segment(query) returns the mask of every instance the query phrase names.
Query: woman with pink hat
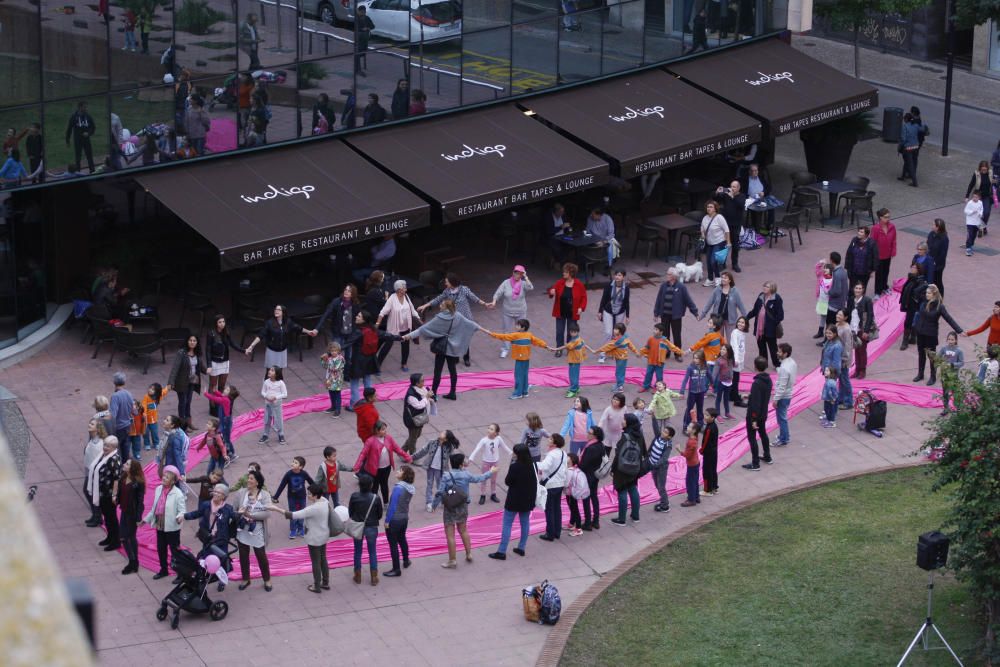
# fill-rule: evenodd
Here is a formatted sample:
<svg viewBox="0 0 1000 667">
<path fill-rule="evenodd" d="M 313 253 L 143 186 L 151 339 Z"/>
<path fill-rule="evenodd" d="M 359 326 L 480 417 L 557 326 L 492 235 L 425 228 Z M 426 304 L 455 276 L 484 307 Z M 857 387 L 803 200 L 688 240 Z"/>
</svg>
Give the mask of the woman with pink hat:
<svg viewBox="0 0 1000 667">
<path fill-rule="evenodd" d="M 178 486 L 180 472 L 176 466 L 167 465 L 163 468 L 161 484 L 155 491 L 151 510 L 144 519 L 145 523 L 154 527 L 156 531 L 156 541 L 160 567 L 152 579 L 160 579 L 168 576 L 168 567 L 167 552 L 169 547 L 172 558 L 180 547 L 180 533 L 181 525 L 177 518 L 186 511 L 185 496 Z"/>
<path fill-rule="evenodd" d="M 493 308 L 501 301 L 502 323 L 503 332 L 512 332 L 516 331 L 515 324 L 518 319 L 527 319 L 527 292 L 534 288 L 526 273 L 524 265 L 517 264 L 513 269 L 512 276 L 501 283 L 494 293 L 492 301 L 487 307 Z M 500 358 L 506 358 L 510 352 L 511 345 L 510 341 L 504 341 L 500 354 Z"/>
</svg>

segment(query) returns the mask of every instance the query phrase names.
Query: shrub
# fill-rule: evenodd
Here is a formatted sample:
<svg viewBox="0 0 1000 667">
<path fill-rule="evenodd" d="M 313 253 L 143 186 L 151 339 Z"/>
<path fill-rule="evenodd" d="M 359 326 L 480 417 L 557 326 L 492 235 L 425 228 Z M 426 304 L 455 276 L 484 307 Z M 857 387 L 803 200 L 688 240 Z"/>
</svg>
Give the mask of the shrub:
<svg viewBox="0 0 1000 667">
<path fill-rule="evenodd" d="M 177 31 L 182 31 L 197 35 L 204 35 L 209 33 L 212 25 L 227 18 L 226 14 L 209 7 L 206 0 L 184 0 L 183 6 L 175 13 L 175 27 Z"/>
</svg>

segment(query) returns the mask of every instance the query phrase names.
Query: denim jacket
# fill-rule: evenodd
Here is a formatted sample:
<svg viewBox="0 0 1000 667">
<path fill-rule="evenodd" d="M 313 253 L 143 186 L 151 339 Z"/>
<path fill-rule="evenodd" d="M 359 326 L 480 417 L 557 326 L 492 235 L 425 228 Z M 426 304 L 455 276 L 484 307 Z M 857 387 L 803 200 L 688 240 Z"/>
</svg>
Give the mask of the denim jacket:
<svg viewBox="0 0 1000 667">
<path fill-rule="evenodd" d="M 481 482 L 488 479 L 492 476 L 491 470 L 481 475 L 475 475 L 463 470 L 457 471 L 443 471 L 439 488 L 434 498 L 433 507 L 436 508 L 442 501 L 444 492 L 449 488 L 455 488 L 465 493 L 467 498 L 467 504 L 470 497 L 470 484 Z"/>
<path fill-rule="evenodd" d="M 821 369 L 832 368 L 840 371 L 843 351 L 843 345 L 837 338 L 832 341 L 827 341 L 822 348 L 821 365 Z"/>
</svg>

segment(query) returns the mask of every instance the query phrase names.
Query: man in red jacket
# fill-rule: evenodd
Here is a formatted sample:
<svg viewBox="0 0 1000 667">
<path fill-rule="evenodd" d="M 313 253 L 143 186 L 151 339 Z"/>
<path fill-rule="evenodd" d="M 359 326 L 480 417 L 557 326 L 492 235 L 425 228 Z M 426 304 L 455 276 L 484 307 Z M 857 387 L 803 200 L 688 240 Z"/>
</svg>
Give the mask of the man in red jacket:
<svg viewBox="0 0 1000 667">
<path fill-rule="evenodd" d="M 374 425 L 378 422 L 380 417 L 375 404 L 377 397 L 375 388 L 365 388 L 363 394 L 363 400 L 358 403 L 355 407 L 355 412 L 357 419 L 357 433 L 362 443 L 374 434 Z"/>
</svg>

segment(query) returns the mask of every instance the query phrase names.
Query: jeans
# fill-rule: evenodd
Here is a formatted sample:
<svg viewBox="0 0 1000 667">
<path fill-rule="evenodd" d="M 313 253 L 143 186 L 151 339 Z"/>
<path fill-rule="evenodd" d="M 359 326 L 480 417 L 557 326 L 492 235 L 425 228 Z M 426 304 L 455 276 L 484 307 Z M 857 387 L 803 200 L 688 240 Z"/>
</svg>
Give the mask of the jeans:
<svg viewBox="0 0 1000 667">
<path fill-rule="evenodd" d="M 530 360 L 516 360 L 514 368 L 514 388 L 512 396 L 516 397 L 520 396 L 523 397 L 528 396 L 528 383 Z"/>
<path fill-rule="evenodd" d="M 327 558 L 326 545 L 308 545 L 308 551 L 310 558 L 315 587 L 319 588 L 320 586 L 329 585 L 329 566 Z"/>
<path fill-rule="evenodd" d="M 838 402 L 842 405 L 853 405 L 853 393 L 850 380 L 849 365 L 843 364 L 840 370 L 840 374 L 838 379 L 839 383 Z"/>
<path fill-rule="evenodd" d="M 987 225 L 991 212 L 993 204 L 991 195 L 985 197 L 981 197 L 981 201 L 983 205 L 983 213 L 981 217 L 983 221 L 983 226 Z"/>
<path fill-rule="evenodd" d="M 235 450 L 231 440 L 232 424 L 232 414 L 228 416 L 220 416 L 219 419 L 220 423 L 219 428 L 226 446 L 227 452 L 231 458 L 235 455 Z"/>
<path fill-rule="evenodd" d="M 967 231 L 966 248 L 968 249 L 972 249 L 974 245 L 976 239 L 978 235 L 979 227 L 971 225 L 966 226 Z"/>
<path fill-rule="evenodd" d="M 250 580 L 249 559 L 249 555 L 252 548 L 256 558 L 262 579 L 266 582 L 270 581 L 270 574 L 269 563 L 265 547 L 252 547 L 239 541 L 238 546 L 238 552 L 242 578 L 245 582 Z M 177 532 L 178 539 L 179 542 L 179 532 Z"/>
<path fill-rule="evenodd" d="M 193 394 L 193 388 L 189 387 L 187 390 L 177 392 L 178 400 L 178 417 L 181 417 L 182 422 L 191 418 L 191 406 Z"/>
<path fill-rule="evenodd" d="M 700 465 L 688 466 L 686 469 L 686 476 L 685 480 L 687 496 L 687 501 L 693 503 L 700 502 L 699 476 L 700 470 Z"/>
<path fill-rule="evenodd" d="M 515 516 L 519 518 L 520 528 L 520 535 L 518 544 L 518 548 L 523 552 L 526 547 L 530 531 L 530 512 L 516 512 L 504 509 L 503 515 L 501 539 L 497 552 L 505 554 L 510 540 L 511 532 Z"/>
<path fill-rule="evenodd" d="M 758 448 L 757 437 L 759 434 L 763 450 L 763 459 L 770 462 L 770 443 L 765 426 L 765 417 L 756 422 L 758 428 L 754 429 L 749 418 L 746 421 L 746 429 L 749 440 L 752 459 L 751 464 L 756 467 L 759 466 L 761 459 Z"/>
<path fill-rule="evenodd" d="M 910 177 L 914 186 L 917 186 L 916 167 L 917 167 L 916 150 L 908 151 L 904 149 L 902 153 L 903 165 L 902 174 L 901 178 Z"/>
<path fill-rule="evenodd" d="M 191 138 L 190 141 L 191 146 L 197 155 L 200 156 L 204 155 L 205 145 L 206 140 L 204 136 L 200 138 Z"/>
<path fill-rule="evenodd" d="M 703 410 L 705 393 L 688 391 L 687 396 L 687 401 L 683 419 L 683 429 L 685 432 L 691 420 L 690 414 L 692 407 L 696 407 L 697 421 L 702 424 L 704 420 Z"/>
<path fill-rule="evenodd" d="M 639 519 L 639 493 L 637 483 L 634 483 L 625 489 L 618 491 L 618 516 L 619 520 L 624 521 L 626 517 L 626 511 L 630 500 L 631 504 L 631 516 L 634 521 Z"/>
<path fill-rule="evenodd" d="M 547 497 L 545 509 L 546 527 L 546 534 L 557 539 L 561 537 L 561 498 L 564 487 L 547 488 Z"/>
<path fill-rule="evenodd" d="M 572 319 L 564 318 L 556 318 L 556 343 L 555 347 L 561 347 L 565 342 L 568 336 L 568 327 Z"/>
<path fill-rule="evenodd" d="M 646 370 L 642 386 L 643 389 L 649 389 L 652 385 L 652 380 L 655 378 L 659 382 L 663 381 L 664 365 L 658 365 L 648 364 Z"/>
<path fill-rule="evenodd" d="M 425 496 L 425 504 L 429 505 L 432 504 L 434 497 L 439 487 L 442 476 L 442 471 L 439 469 L 427 468 L 427 484 Z"/>
<path fill-rule="evenodd" d="M 361 388 L 362 382 L 365 389 L 373 387 L 372 376 L 367 374 L 362 378 L 364 379 L 354 378 L 350 379 L 350 384 L 351 406 L 355 405 L 362 398 Z"/>
<path fill-rule="evenodd" d="M 586 441 L 571 440 L 569 444 L 569 450 L 571 454 L 579 454 L 586 445 Z"/>
<path fill-rule="evenodd" d="M 669 508 L 669 498 L 666 487 L 669 465 L 665 464 L 653 468 L 651 472 L 653 477 L 654 485 L 659 495 L 659 501 L 658 505 L 662 508 Z M 669 450 L 664 452 L 664 456 L 669 456 Z"/>
<path fill-rule="evenodd" d="M 433 393 L 437 395 L 441 380 L 443 369 L 447 362 L 450 380 L 450 394 L 454 394 L 457 383 L 457 365 L 458 357 L 447 355 L 435 355 L 435 361 L 432 388 Z"/>
<path fill-rule="evenodd" d="M 831 422 L 835 422 L 837 417 L 838 405 L 836 401 L 824 401 L 824 414 L 826 421 Z"/>
<path fill-rule="evenodd" d="M 335 414 L 339 414 L 341 410 L 342 404 L 342 394 L 340 390 L 328 390 L 328 396 L 329 394 L 331 408 Z"/>
<path fill-rule="evenodd" d="M 361 561 L 362 556 L 363 542 L 367 544 L 367 548 L 369 560 L 369 566 L 371 570 L 377 570 L 378 563 L 377 558 L 377 549 L 376 545 L 378 532 L 378 526 L 365 526 L 362 540 L 354 540 L 354 570 L 360 570 L 362 566 Z"/>
<path fill-rule="evenodd" d="M 721 405 L 725 411 L 718 413 L 728 417 L 730 414 L 730 387 L 723 385 L 720 379 L 716 378 L 715 383 L 715 390 L 716 394 L 715 401 L 715 409 L 718 411 Z"/>
<path fill-rule="evenodd" d="M 587 479 L 590 492 L 589 497 L 583 501 L 585 506 L 585 515 L 592 518 L 591 525 L 595 526 L 599 525 L 600 509 L 600 505 L 598 495 L 598 481 L 595 477 L 587 476 Z M 590 511 L 586 508 L 589 503 Z"/>
<path fill-rule="evenodd" d="M 295 512 L 304 509 L 306 504 L 306 500 L 304 496 L 299 497 L 289 493 L 288 498 L 288 508 L 290 512 Z M 304 535 L 304 520 L 300 519 L 289 519 L 289 529 L 290 535 L 295 534 L 302 536 Z"/>
<path fill-rule="evenodd" d="M 128 49 L 135 50 L 137 46 L 135 34 L 134 30 L 127 30 L 124 32 L 125 40 L 125 48 Z"/>
<path fill-rule="evenodd" d="M 570 392 L 579 392 L 580 390 L 579 380 L 580 376 L 580 370 L 581 364 L 577 363 L 568 363 L 569 389 Z"/>
<path fill-rule="evenodd" d="M 158 449 L 159 443 L 159 429 L 158 431 L 159 424 L 154 422 L 147 424 L 146 430 L 143 436 L 144 446 L 147 450 L 151 449 L 154 450 Z"/>
<path fill-rule="evenodd" d="M 128 434 L 129 429 L 127 426 L 126 428 L 117 430 L 113 435 L 117 437 L 119 445 L 118 446 L 120 459 L 123 465 L 129 461 L 131 452 L 130 437 Z"/>
<path fill-rule="evenodd" d="M 156 541 L 159 564 L 160 567 L 159 572 L 166 574 L 168 570 L 168 565 L 167 552 L 169 547 L 171 558 L 175 556 L 180 546 L 180 531 L 168 531 L 156 530 Z M 249 579 L 248 573 L 244 579 Z M 245 568 L 243 572 L 248 572 Z"/>
<path fill-rule="evenodd" d="M 94 173 L 94 165 L 92 145 L 89 137 L 74 137 L 74 163 L 78 169 L 81 168 L 81 153 L 85 155 L 87 159 L 88 168 L 90 173 Z"/>
<path fill-rule="evenodd" d="M 624 387 L 628 362 L 627 358 L 623 359 L 615 359 L 615 379 L 617 387 Z"/>
<path fill-rule="evenodd" d="M 280 400 L 273 403 L 269 402 L 265 402 L 265 415 L 263 433 L 264 437 L 268 436 L 269 432 L 272 428 L 279 437 L 283 437 L 283 429 L 282 404 Z"/>
<path fill-rule="evenodd" d="M 707 244 L 705 250 L 708 279 L 713 280 L 717 277 L 721 277 L 721 270 L 725 266 L 720 266 L 718 262 L 716 261 L 715 252 L 721 250 L 725 247 L 725 242 L 718 244 Z"/>
<path fill-rule="evenodd" d="M 788 443 L 790 439 L 788 424 L 788 410 L 791 399 L 786 398 L 776 400 L 776 414 L 779 430 L 778 442 L 784 444 Z"/>
<path fill-rule="evenodd" d="M 130 435 L 128 437 L 131 448 L 131 457 L 137 459 L 141 459 L 142 443 L 143 439 L 143 435 Z"/>
<path fill-rule="evenodd" d="M 402 560 L 405 562 L 409 561 L 409 550 L 406 538 L 406 532 L 408 524 L 408 519 L 403 519 L 393 518 L 389 523 L 386 532 L 386 536 L 389 544 L 393 570 L 399 571 L 400 567 L 400 550 L 402 553 Z"/>
<path fill-rule="evenodd" d="M 210 457 L 206 475 L 210 474 L 214 469 L 224 470 L 225 466 L 225 460 L 222 458 L 216 458 Z"/>
</svg>

